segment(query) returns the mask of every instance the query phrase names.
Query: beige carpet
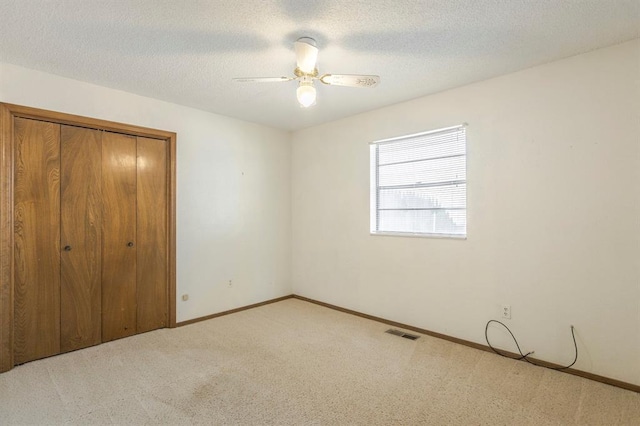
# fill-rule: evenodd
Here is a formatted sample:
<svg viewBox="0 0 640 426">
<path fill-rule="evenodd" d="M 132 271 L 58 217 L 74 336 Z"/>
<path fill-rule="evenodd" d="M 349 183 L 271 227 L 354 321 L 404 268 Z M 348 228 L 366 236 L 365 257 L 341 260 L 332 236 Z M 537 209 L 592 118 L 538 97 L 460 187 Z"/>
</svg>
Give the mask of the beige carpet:
<svg viewBox="0 0 640 426">
<path fill-rule="evenodd" d="M 518 362 L 427 336 L 412 341 L 384 333 L 388 326 L 297 300 L 289 300 L 172 330 L 165 329 L 26 364 L 0 376 L 0 424 L 190 424 L 369 425 L 545 425 L 549 424 L 640 425 L 640 394 Z"/>
</svg>

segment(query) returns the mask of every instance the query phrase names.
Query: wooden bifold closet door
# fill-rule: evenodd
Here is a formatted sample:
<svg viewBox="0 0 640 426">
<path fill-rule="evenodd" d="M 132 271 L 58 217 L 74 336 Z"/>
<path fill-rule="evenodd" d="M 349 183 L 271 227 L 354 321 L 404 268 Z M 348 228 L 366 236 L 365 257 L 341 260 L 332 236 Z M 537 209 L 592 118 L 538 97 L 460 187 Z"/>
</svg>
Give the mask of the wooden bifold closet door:
<svg viewBox="0 0 640 426">
<path fill-rule="evenodd" d="M 16 118 L 14 122 L 15 169 L 14 208 L 14 363 L 20 363 L 52 355 L 60 352 L 60 215 L 60 125 L 32 120 Z"/>
<path fill-rule="evenodd" d="M 60 209 L 61 247 L 60 332 L 61 351 L 65 352 L 97 344 L 102 341 L 100 320 L 101 316 L 101 269 L 102 211 L 101 142 L 102 131 L 63 125 L 61 129 L 61 204 Z"/>
<path fill-rule="evenodd" d="M 103 161 L 102 165 L 103 183 L 103 247 L 102 294 L 103 305 L 102 328 L 103 342 L 131 335 L 136 333 L 136 137 L 105 132 L 102 149 Z"/>
<path fill-rule="evenodd" d="M 14 121 L 14 145 L 15 149 L 14 194 L 14 365 L 25 362 L 168 326 L 168 252 L 168 164 L 167 141 L 17 117 Z"/>
<path fill-rule="evenodd" d="M 137 144 L 137 296 L 137 332 L 140 333 L 168 326 L 168 288 L 165 284 L 168 280 L 168 246 L 166 242 L 168 238 L 168 213 L 167 151 L 165 141 L 149 138 L 137 137 Z"/>
</svg>

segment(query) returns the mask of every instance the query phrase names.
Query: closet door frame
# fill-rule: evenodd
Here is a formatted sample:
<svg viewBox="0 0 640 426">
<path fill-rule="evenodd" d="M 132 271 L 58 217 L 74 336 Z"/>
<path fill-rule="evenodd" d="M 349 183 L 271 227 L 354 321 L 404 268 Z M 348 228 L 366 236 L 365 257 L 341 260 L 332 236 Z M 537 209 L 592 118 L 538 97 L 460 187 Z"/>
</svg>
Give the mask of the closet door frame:
<svg viewBox="0 0 640 426">
<path fill-rule="evenodd" d="M 10 370 L 14 365 L 13 354 L 14 350 L 13 333 L 14 311 L 14 186 L 13 180 L 15 159 L 13 122 L 16 117 L 31 119 L 126 134 L 130 135 L 163 140 L 167 143 L 167 231 L 168 323 L 169 328 L 176 328 L 176 133 L 63 113 L 12 104 L 0 103 L 0 373 Z"/>
</svg>

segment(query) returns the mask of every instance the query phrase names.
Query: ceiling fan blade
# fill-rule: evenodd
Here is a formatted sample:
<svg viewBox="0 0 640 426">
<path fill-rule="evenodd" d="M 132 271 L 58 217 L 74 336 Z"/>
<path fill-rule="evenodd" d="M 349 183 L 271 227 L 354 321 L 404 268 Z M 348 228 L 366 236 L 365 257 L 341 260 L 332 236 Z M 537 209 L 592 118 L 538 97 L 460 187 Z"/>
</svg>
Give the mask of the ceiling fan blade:
<svg viewBox="0 0 640 426">
<path fill-rule="evenodd" d="M 351 75 L 329 74 L 325 74 L 318 78 L 323 84 L 353 87 L 357 87 L 372 88 L 377 86 L 380 81 L 380 77 L 376 75 Z"/>
<path fill-rule="evenodd" d="M 312 74 L 315 70 L 318 52 L 315 41 L 314 39 L 307 37 L 300 37 L 294 44 L 297 61 L 297 66 L 303 73 Z"/>
<path fill-rule="evenodd" d="M 289 81 L 294 79 L 296 78 L 290 77 L 247 77 L 245 78 L 233 78 L 233 81 L 240 82 L 284 82 Z"/>
</svg>

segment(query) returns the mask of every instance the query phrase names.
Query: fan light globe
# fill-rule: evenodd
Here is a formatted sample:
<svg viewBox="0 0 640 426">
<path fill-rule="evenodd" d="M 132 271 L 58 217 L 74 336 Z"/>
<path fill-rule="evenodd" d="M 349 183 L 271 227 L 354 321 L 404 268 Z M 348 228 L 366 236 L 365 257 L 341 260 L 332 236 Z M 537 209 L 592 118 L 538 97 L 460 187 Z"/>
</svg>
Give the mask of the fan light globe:
<svg viewBox="0 0 640 426">
<path fill-rule="evenodd" d="M 301 83 L 297 89 L 297 98 L 301 106 L 305 108 L 312 106 L 316 101 L 316 91 L 315 87 L 309 84 L 303 84 Z"/>
</svg>

